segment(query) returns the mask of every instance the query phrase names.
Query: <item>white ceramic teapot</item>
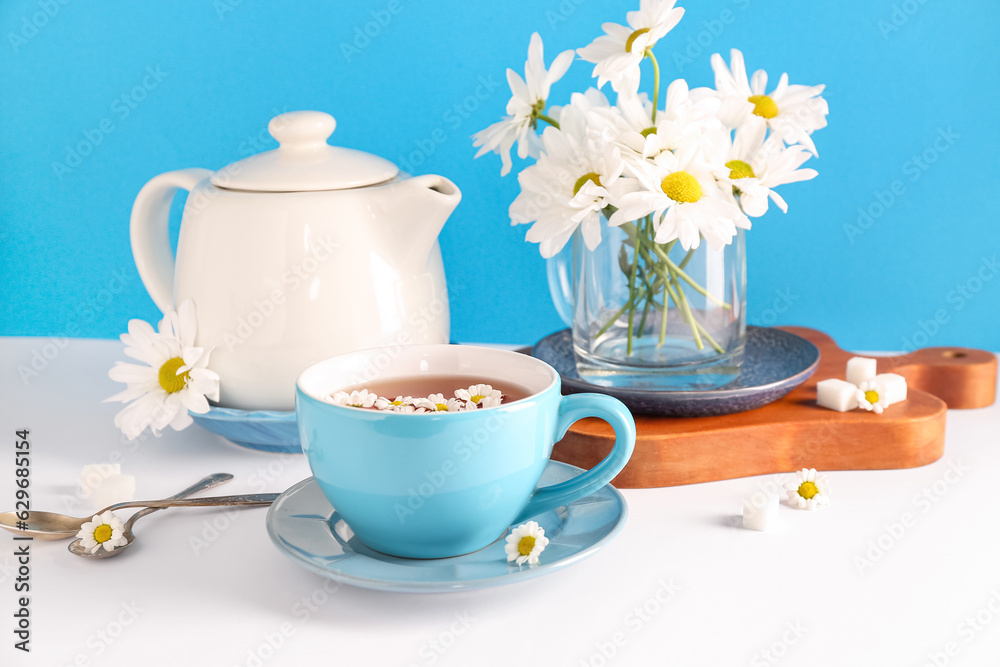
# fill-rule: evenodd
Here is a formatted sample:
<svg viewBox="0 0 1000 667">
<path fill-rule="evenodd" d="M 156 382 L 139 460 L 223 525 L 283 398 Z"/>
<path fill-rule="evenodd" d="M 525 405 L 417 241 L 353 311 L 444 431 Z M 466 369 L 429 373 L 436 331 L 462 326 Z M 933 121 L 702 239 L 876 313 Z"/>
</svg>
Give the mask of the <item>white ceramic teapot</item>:
<svg viewBox="0 0 1000 667">
<path fill-rule="evenodd" d="M 221 405 L 240 409 L 293 410 L 295 377 L 309 365 L 335 354 L 369 347 L 448 342 L 450 324 L 445 276 L 437 236 L 461 197 L 458 187 L 442 176 L 409 177 L 387 160 L 365 152 L 327 144 L 336 124 L 332 116 L 317 111 L 298 111 L 275 116 L 267 128 L 280 147 L 239 161 L 221 170 L 187 169 L 162 174 L 149 181 L 138 194 L 131 215 L 131 245 L 139 274 L 152 299 L 162 311 L 191 298 L 197 309 L 197 345 L 213 348 L 209 367 L 221 375 Z M 179 188 L 190 191 L 184 208 L 175 261 L 168 238 L 168 215 L 172 199 Z"/>
</svg>

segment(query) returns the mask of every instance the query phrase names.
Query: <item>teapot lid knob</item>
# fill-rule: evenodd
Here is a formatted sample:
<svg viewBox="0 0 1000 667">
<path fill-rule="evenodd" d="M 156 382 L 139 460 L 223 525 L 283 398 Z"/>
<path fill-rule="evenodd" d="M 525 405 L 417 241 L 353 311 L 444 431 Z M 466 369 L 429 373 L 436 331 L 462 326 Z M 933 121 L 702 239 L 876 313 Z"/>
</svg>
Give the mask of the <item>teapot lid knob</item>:
<svg viewBox="0 0 1000 667">
<path fill-rule="evenodd" d="M 318 111 L 294 111 L 281 114 L 271 119 L 268 125 L 268 130 L 271 135 L 279 144 L 281 148 L 303 148 L 327 145 L 327 140 L 332 134 L 336 126 L 336 120 L 329 114 Z"/>
<path fill-rule="evenodd" d="M 337 190 L 364 187 L 388 182 L 397 177 L 399 171 L 397 166 L 384 158 L 352 148 L 330 145 L 327 141 L 337 125 L 334 117 L 321 111 L 292 111 L 273 117 L 268 124 L 268 131 L 279 144 L 279 148 L 249 156 L 226 167 L 213 175 L 210 182 L 217 187 L 236 190 L 263 192 L 296 192 Z"/>
</svg>

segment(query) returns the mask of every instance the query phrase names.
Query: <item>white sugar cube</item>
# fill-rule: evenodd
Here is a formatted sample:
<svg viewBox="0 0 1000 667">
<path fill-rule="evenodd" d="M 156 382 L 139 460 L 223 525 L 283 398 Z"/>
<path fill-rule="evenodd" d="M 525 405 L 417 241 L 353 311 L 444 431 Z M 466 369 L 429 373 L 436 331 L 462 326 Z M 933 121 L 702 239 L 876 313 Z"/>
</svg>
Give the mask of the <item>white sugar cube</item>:
<svg viewBox="0 0 1000 667">
<path fill-rule="evenodd" d="M 890 405 L 906 400 L 907 394 L 907 384 L 905 378 L 901 375 L 890 373 L 878 374 L 874 379 L 883 389 L 886 402 Z"/>
<path fill-rule="evenodd" d="M 858 386 L 867 381 L 873 380 L 876 375 L 877 359 L 858 357 L 853 357 L 847 361 L 846 381 Z"/>
<path fill-rule="evenodd" d="M 775 528 L 778 520 L 779 500 L 778 495 L 767 495 L 759 491 L 743 503 L 743 527 L 751 530 L 764 531 Z"/>
<path fill-rule="evenodd" d="M 135 495 L 135 476 L 115 474 L 105 478 L 101 484 L 93 490 L 90 500 L 95 510 L 117 503 L 133 500 Z"/>
<path fill-rule="evenodd" d="M 121 472 L 120 464 L 103 463 L 86 465 L 82 468 L 80 479 L 81 496 L 85 498 L 89 497 L 93 491 L 104 482 L 104 480 L 113 475 L 119 475 Z"/>
<path fill-rule="evenodd" d="M 817 383 L 817 405 L 836 411 L 843 412 L 855 409 L 859 405 L 856 395 L 858 387 L 850 382 L 837 379 L 827 379 Z"/>
</svg>

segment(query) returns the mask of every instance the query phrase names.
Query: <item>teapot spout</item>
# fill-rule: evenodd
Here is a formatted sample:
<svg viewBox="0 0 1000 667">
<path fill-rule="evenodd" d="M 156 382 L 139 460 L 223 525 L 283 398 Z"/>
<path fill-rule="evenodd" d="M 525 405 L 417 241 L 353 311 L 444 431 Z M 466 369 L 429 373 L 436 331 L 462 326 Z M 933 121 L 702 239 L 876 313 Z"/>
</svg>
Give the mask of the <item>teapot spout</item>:
<svg viewBox="0 0 1000 667">
<path fill-rule="evenodd" d="M 407 263 L 421 267 L 427 260 L 446 221 L 461 199 L 461 193 L 456 185 L 446 177 L 435 175 L 424 175 L 399 181 L 392 189 L 391 197 L 385 206 L 387 234 L 395 239 L 395 244 Z"/>
</svg>

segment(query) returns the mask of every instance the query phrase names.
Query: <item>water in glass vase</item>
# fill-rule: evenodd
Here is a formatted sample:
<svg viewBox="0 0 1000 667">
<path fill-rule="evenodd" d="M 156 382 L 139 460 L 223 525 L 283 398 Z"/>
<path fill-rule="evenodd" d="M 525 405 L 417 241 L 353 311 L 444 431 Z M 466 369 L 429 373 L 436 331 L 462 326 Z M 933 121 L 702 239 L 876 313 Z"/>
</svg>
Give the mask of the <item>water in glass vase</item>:
<svg viewBox="0 0 1000 667">
<path fill-rule="evenodd" d="M 745 338 L 745 248 L 742 230 L 729 246 L 713 251 L 703 239 L 697 249 L 684 250 L 678 243 L 657 244 L 632 223 L 618 228 L 608 228 L 598 248 L 590 252 L 580 238 L 574 238 L 572 274 L 572 327 L 577 369 L 582 379 L 595 385 L 666 391 L 719 389 L 739 378 Z"/>
</svg>

